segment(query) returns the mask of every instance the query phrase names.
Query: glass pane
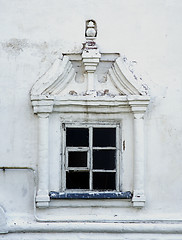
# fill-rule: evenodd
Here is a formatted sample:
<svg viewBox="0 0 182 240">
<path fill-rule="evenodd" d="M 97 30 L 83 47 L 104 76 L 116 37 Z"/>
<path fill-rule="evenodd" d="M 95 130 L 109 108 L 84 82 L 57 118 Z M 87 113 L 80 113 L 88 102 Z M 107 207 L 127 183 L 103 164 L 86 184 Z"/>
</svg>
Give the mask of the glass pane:
<svg viewBox="0 0 182 240">
<path fill-rule="evenodd" d="M 89 189 L 89 172 L 67 172 L 66 175 L 66 188 L 69 189 Z"/>
<path fill-rule="evenodd" d="M 89 145 L 89 129 L 87 128 L 66 128 L 66 146 L 75 147 L 79 147 L 77 146 L 84 147 L 88 147 Z"/>
<path fill-rule="evenodd" d="M 68 167 L 87 167 L 87 152 L 69 152 L 68 155 Z"/>
<path fill-rule="evenodd" d="M 116 189 L 115 182 L 115 173 L 101 172 L 93 172 L 93 189 L 98 190 L 114 190 Z"/>
<path fill-rule="evenodd" d="M 111 147 L 115 147 L 116 145 L 116 129 L 114 128 L 94 128 L 93 131 L 93 146 L 96 147 L 106 147 L 110 146 Z"/>
<path fill-rule="evenodd" d="M 99 169 L 110 170 L 114 170 L 115 168 L 115 150 L 94 150 L 93 153 L 93 169 Z"/>
</svg>

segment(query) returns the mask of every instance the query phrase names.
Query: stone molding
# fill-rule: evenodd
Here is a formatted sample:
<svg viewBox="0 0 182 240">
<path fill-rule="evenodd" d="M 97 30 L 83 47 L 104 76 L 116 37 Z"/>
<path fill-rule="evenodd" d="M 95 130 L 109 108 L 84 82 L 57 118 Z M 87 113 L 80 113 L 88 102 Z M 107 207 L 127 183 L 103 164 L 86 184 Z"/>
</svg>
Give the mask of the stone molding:
<svg viewBox="0 0 182 240">
<path fill-rule="evenodd" d="M 50 68 L 33 86 L 31 92 L 31 100 L 35 115 L 38 114 L 39 122 L 39 157 L 38 161 L 39 185 L 36 198 L 37 206 L 42 207 L 48 207 L 50 199 L 48 194 L 49 190 L 48 188 L 49 176 L 48 172 L 49 160 L 49 115 L 53 112 L 60 114 L 70 113 L 77 114 L 85 112 L 95 114 L 105 114 L 106 117 L 112 114 L 119 113 L 133 113 L 133 123 L 134 133 L 133 137 L 134 145 L 134 185 L 132 202 L 134 207 L 143 207 L 145 202 L 144 185 L 144 115 L 147 109 L 150 99 L 142 83 L 135 78 L 131 71 L 127 68 L 126 59 L 119 57 L 114 53 L 110 55 L 106 54 L 103 60 L 95 41 L 97 34 L 97 29 L 95 21 L 91 20 L 86 22 L 86 41 L 83 45 L 83 51 L 79 54 L 64 54 L 63 59 L 57 59 Z M 100 82 L 98 78 L 100 71 L 105 82 Z M 77 70 L 73 67 L 75 60 L 80 64 Z M 84 81 L 75 80 L 84 76 Z M 103 73 L 102 69 L 107 69 L 107 73 Z M 102 86 L 107 86 L 107 89 L 102 88 Z M 76 91 L 76 85 L 78 90 Z"/>
<path fill-rule="evenodd" d="M 146 233 L 157 234 L 155 233 L 164 234 L 175 234 L 176 238 L 175 237 L 172 239 L 179 239 L 177 234 L 182 234 L 182 225 L 181 221 L 179 222 L 173 221 L 167 222 L 169 221 L 145 221 L 138 221 L 118 222 L 110 223 L 106 222 L 102 223 L 98 222 L 94 222 L 88 223 L 82 222 L 70 223 L 72 222 L 54 223 L 41 223 L 37 225 L 37 223 L 31 224 L 31 228 L 28 224 L 22 223 L 24 224 L 20 223 L 16 225 L 12 224 L 13 225 L 8 226 L 8 232 L 15 233 L 23 233 L 21 232 L 30 233 L 65 233 L 69 232 L 78 233 L 82 232 L 87 233 L 121 233 L 119 234 L 128 233 L 134 233 L 132 234 L 141 233 Z"/>
</svg>

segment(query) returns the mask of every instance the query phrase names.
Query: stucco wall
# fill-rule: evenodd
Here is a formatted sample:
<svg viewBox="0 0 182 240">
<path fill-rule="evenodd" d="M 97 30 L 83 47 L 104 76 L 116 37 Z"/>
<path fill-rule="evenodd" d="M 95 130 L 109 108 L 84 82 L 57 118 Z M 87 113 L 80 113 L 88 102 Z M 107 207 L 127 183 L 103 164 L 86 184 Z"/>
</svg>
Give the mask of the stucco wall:
<svg viewBox="0 0 182 240">
<path fill-rule="evenodd" d="M 101 52 L 119 52 L 133 62 L 138 72 L 142 74 L 143 81 L 148 85 L 151 101 L 145 117 L 145 139 L 146 145 L 145 178 L 146 204 L 144 208 L 139 210 L 120 208 L 121 220 L 125 219 L 156 220 L 181 220 L 182 200 L 182 192 L 181 188 L 182 176 L 181 172 L 182 166 L 181 158 L 182 154 L 182 69 L 181 65 L 182 39 L 182 2 L 178 0 L 69 0 L 42 0 L 38 1 L 34 0 L 0 0 L 0 21 L 1 25 L 0 34 L 0 103 L 1 110 L 0 125 L 1 140 L 0 151 L 0 167 L 20 167 L 36 169 L 37 159 L 37 119 L 33 114 L 29 95 L 31 87 L 35 82 L 63 52 L 80 52 L 84 38 L 85 20 L 90 19 L 96 20 L 98 27 L 97 43 Z M 34 175 L 31 170 L 0 170 L 0 185 L 1 189 L 0 204 L 4 210 L 9 225 L 18 223 L 19 219 L 35 224 L 33 209 Z M 101 239 L 94 232 L 92 236 L 79 233 L 67 235 L 62 232 L 61 239 Z M 112 235 L 116 239 L 137 239 L 130 235 L 124 235 L 120 231 L 120 237 Z M 13 239 L 29 239 L 28 234 L 22 238 L 16 233 Z M 182 239 L 178 236 L 165 235 L 166 239 Z M 109 239 L 109 233 L 101 236 L 105 239 Z M 2 235 L 3 239 L 11 239 L 6 235 Z M 138 232 L 138 239 L 144 239 Z M 97 215 L 101 214 L 102 210 L 97 210 Z M 50 239 L 47 235 L 40 239 Z M 153 239 L 152 235 L 148 235 L 148 239 Z M 61 236 L 56 233 L 55 237 L 59 238 Z M 161 238 L 157 234 L 156 239 Z"/>
</svg>

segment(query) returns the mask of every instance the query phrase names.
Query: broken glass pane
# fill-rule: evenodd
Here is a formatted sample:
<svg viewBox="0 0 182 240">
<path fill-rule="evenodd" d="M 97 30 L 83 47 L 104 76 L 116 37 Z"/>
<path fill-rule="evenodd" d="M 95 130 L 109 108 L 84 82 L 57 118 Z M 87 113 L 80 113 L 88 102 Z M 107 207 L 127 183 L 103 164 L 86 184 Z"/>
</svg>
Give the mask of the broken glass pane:
<svg viewBox="0 0 182 240">
<path fill-rule="evenodd" d="M 96 147 L 115 147 L 116 145 L 116 129 L 114 128 L 93 128 L 93 146 Z"/>
<path fill-rule="evenodd" d="M 93 189 L 98 190 L 114 190 L 116 189 L 115 182 L 115 173 L 111 172 L 112 173 L 108 172 L 93 172 Z"/>
<path fill-rule="evenodd" d="M 88 147 L 89 145 L 89 129 L 87 128 L 67 128 L 66 131 L 66 146 L 75 147 Z"/>
<path fill-rule="evenodd" d="M 93 150 L 93 169 L 99 169 L 110 170 L 114 170 L 115 168 L 115 150 Z"/>
<path fill-rule="evenodd" d="M 69 189 L 89 189 L 89 172 L 75 172 L 71 171 L 66 173 L 66 188 Z"/>
<path fill-rule="evenodd" d="M 69 152 L 68 155 L 68 167 L 87 167 L 87 152 Z"/>
</svg>

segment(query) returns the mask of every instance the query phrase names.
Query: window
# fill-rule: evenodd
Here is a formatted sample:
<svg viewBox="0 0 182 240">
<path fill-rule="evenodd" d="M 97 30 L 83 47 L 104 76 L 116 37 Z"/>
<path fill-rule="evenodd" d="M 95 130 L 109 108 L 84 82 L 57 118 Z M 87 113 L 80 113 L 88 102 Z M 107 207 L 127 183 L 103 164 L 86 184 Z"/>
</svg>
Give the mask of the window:
<svg viewBox="0 0 182 240">
<path fill-rule="evenodd" d="M 117 140 L 117 136 L 119 133 L 119 125 L 86 125 L 84 126 L 65 126 L 64 134 L 66 144 L 65 149 L 65 157 L 63 163 L 63 169 L 64 181 L 63 190 L 72 191 L 119 191 L 119 145 Z"/>
<path fill-rule="evenodd" d="M 50 191 L 49 195 L 51 199 L 131 199 L 132 195 L 130 191 L 122 192 L 121 185 L 121 173 L 120 169 L 121 159 L 121 123 L 104 123 L 90 124 L 86 123 L 78 124 L 77 123 L 71 124 L 62 123 L 62 153 L 61 164 L 62 162 L 61 171 L 61 180 L 60 184 L 61 188 L 59 192 Z"/>
<path fill-rule="evenodd" d="M 130 71 L 130 63 L 116 53 L 100 53 L 96 43 L 97 27 L 95 20 L 87 20 L 86 25 L 85 34 L 86 40 L 80 53 L 64 53 L 62 59 L 57 59 L 50 69 L 33 85 L 31 92 L 31 99 L 34 112 L 38 117 L 39 135 L 38 158 L 38 180 L 36 198 L 36 206 L 41 208 L 51 206 L 56 202 L 51 199 L 76 198 L 113 198 L 132 199 L 133 206 L 138 207 L 143 207 L 145 202 L 144 183 L 144 162 L 145 158 L 144 135 L 144 115 L 147 109 L 150 99 L 147 95 L 147 90 L 143 83 L 136 80 L 135 74 Z M 63 130 L 60 135 L 60 123 L 69 123 L 70 121 L 75 124 L 63 124 Z M 72 203 L 75 201 L 56 201 L 61 203 L 66 202 Z M 96 206 L 97 201 L 93 201 L 92 205 Z M 79 125 L 78 121 L 84 123 Z M 122 136 L 121 133 L 121 123 L 122 125 Z M 90 29 L 92 33 L 90 36 Z"/>
</svg>

